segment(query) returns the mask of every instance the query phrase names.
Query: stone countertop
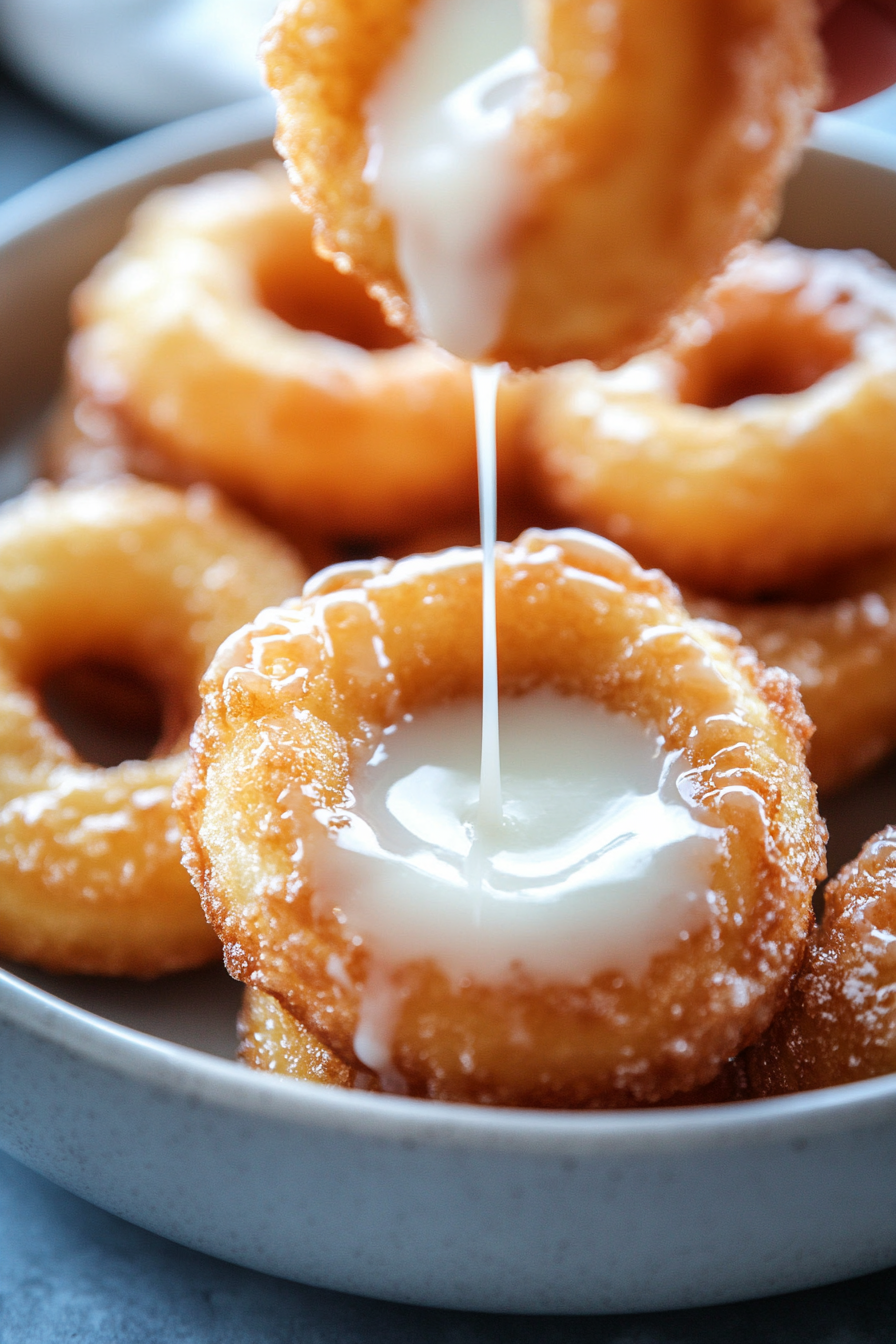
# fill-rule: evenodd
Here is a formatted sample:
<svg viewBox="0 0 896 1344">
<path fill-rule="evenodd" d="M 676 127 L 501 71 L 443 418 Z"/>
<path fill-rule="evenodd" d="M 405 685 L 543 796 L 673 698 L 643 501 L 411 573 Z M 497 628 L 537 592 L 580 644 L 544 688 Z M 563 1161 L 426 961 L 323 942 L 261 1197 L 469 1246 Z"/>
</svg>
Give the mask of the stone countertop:
<svg viewBox="0 0 896 1344">
<path fill-rule="evenodd" d="M 294 1285 L 220 1262 L 145 1232 L 83 1202 L 0 1154 L 0 1344 L 293 1344 L 407 1344 L 425 1339 L 433 1344 L 621 1344 L 875 1344 L 893 1344 L 896 1339 L 896 1269 L 835 1286 L 739 1305 L 661 1314 L 599 1318 L 542 1318 L 480 1315 L 397 1306 Z M 100 133 L 77 123 L 33 97 L 0 71 L 0 199 L 106 143 Z M 896 94 L 883 94 L 854 111 L 857 121 L 896 131 Z"/>
</svg>

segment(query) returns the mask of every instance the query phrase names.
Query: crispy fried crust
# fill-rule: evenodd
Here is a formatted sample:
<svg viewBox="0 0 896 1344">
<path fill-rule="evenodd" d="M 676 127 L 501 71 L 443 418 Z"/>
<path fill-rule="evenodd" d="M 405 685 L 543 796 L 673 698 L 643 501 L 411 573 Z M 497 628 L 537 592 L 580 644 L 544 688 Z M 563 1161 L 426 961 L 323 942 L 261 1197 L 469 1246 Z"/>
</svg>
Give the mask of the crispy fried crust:
<svg viewBox="0 0 896 1344">
<path fill-rule="evenodd" d="M 266 1072 L 273 1072 L 302 1081 L 370 1091 L 382 1090 L 374 1076 L 347 1066 L 275 999 L 250 985 L 245 991 L 238 1019 L 238 1059 L 249 1067 Z M 751 1097 L 742 1064 L 745 1053 L 729 1061 L 711 1082 L 688 1093 L 677 1093 L 658 1104 L 677 1107 L 713 1105 Z"/>
<path fill-rule="evenodd" d="M 896 744 L 896 552 L 889 552 L 875 560 L 856 565 L 821 586 L 821 595 L 799 601 L 732 603 L 686 595 L 687 608 L 695 615 L 719 620 L 737 628 L 766 664 L 781 666 L 798 678 L 803 703 L 816 729 L 807 749 L 810 772 L 822 793 L 843 788 L 880 761 Z"/>
<path fill-rule="evenodd" d="M 702 309 L 669 346 L 608 375 L 580 363 L 553 372 L 542 383 L 530 434 L 535 478 L 566 521 L 594 528 L 630 548 L 643 564 L 658 564 L 675 579 L 703 593 L 736 597 L 793 591 L 794 586 L 895 542 L 896 530 L 896 275 L 867 254 L 806 251 L 778 242 L 746 251 L 712 287 Z"/>
<path fill-rule="evenodd" d="M 484 357 L 533 368 L 586 357 L 607 368 L 655 342 L 669 318 L 720 268 L 731 249 L 773 224 L 780 191 L 808 129 L 820 86 L 815 5 L 806 0 L 626 0 L 611 7 L 570 0 L 533 0 L 532 9 L 544 79 L 514 131 L 528 187 L 527 200 L 506 241 L 515 279 L 502 334 Z M 284 0 L 262 45 L 267 77 L 279 103 L 278 142 L 303 207 L 316 216 L 316 246 L 342 270 L 354 270 L 381 301 L 390 320 L 412 332 L 415 324 L 395 255 L 392 221 L 379 210 L 362 175 L 367 158 L 364 105 L 410 31 L 417 0 Z"/>
<path fill-rule="evenodd" d="M 246 989 L 238 1021 L 238 1057 L 241 1062 L 257 1070 L 282 1074 L 304 1081 L 350 1088 L 359 1086 L 359 1077 L 366 1084 L 375 1082 L 346 1064 L 329 1050 L 271 996 L 251 986 Z"/>
<path fill-rule="evenodd" d="M 824 919 L 810 937 L 806 960 L 787 1005 L 759 1043 L 743 1059 L 753 1096 L 766 1096 L 825 1087 L 896 1072 L 896 828 L 890 826 L 867 841 L 857 858 L 845 866 L 826 889 Z"/>
<path fill-rule="evenodd" d="M 498 554 L 498 617 L 502 694 L 513 695 L 542 684 L 588 696 L 655 726 L 669 749 L 683 751 L 694 796 L 726 830 L 713 880 L 718 915 L 674 951 L 655 956 L 638 984 L 614 972 L 596 976 L 588 986 L 532 983 L 523 973 L 506 985 L 452 985 L 436 962 L 408 964 L 396 972 L 392 986 L 401 1001 L 391 1050 L 395 1076 L 412 1095 L 540 1106 L 622 1105 L 655 1100 L 708 1082 L 727 1058 L 762 1032 L 786 992 L 802 953 L 816 877 L 823 869 L 824 836 L 803 754 L 809 727 L 792 677 L 766 669 L 717 628 L 689 619 L 663 575 L 642 571 L 623 551 L 585 533 L 530 533 Z M 480 691 L 481 564 L 478 552 L 459 550 L 438 555 L 327 570 L 308 586 L 305 598 L 273 612 L 223 645 L 202 686 L 203 708 L 177 798 L 186 833 L 185 860 L 236 977 L 272 995 L 346 1064 L 357 1067 L 353 1044 L 361 1001 L 373 967 L 365 946 L 348 941 L 336 914 L 315 912 L 306 840 L 316 835 L 315 809 L 343 802 L 354 762 L 400 714 Z"/>
<path fill-rule="evenodd" d="M 411 518 L 425 517 L 436 523 L 476 504 L 476 469 L 473 407 L 469 368 L 461 362 L 404 341 L 354 279 L 341 276 L 312 251 L 310 220 L 290 203 L 286 174 L 273 163 L 252 171 L 222 173 L 155 193 L 139 208 L 124 239 L 78 289 L 73 302 L 75 334 L 69 349 L 69 383 L 82 467 L 85 444 L 124 458 L 129 468 L 158 479 L 210 481 L 247 507 L 295 533 L 298 527 L 327 538 L 365 538 L 405 531 Z M 502 388 L 499 410 L 502 469 L 510 469 L 527 388 L 517 379 Z M 67 465 L 56 453 L 56 471 L 78 470 L 69 433 Z"/>
<path fill-rule="evenodd" d="M 222 638 L 268 603 L 281 600 L 300 585 L 305 571 L 285 544 L 226 508 L 205 488 L 182 493 L 130 480 L 91 489 L 36 487 L 0 512 L 0 954 L 54 971 L 147 977 L 204 963 L 220 951 L 179 861 L 180 833 L 170 802 L 197 706 L 197 682 Z M 38 690 L 46 674 L 88 658 L 131 668 L 157 689 L 163 710 L 163 736 L 153 757 L 107 769 L 84 763 L 44 714 Z"/>
</svg>

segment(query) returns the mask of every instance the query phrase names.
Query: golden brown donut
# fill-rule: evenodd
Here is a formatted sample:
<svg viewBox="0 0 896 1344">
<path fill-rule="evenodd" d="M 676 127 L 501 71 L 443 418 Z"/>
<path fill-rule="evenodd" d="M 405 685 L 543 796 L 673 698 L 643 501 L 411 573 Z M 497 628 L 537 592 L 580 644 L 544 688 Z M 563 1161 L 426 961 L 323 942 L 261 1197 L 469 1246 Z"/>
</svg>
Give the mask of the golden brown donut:
<svg viewBox="0 0 896 1344">
<path fill-rule="evenodd" d="M 275 999 L 261 990 L 247 986 L 237 1022 L 239 1043 L 238 1058 L 240 1062 L 259 1071 L 272 1072 L 298 1080 L 360 1090 L 382 1091 L 373 1075 L 345 1064 Z M 726 1063 L 716 1078 L 701 1088 L 684 1094 L 675 1093 L 657 1105 L 674 1107 L 714 1105 L 751 1097 L 742 1062 L 749 1051 Z"/>
<path fill-rule="evenodd" d="M 371 538 L 407 530 L 410 518 L 436 523 L 476 504 L 476 468 L 472 395 L 468 366 L 445 355 L 404 341 L 354 280 L 343 277 L 314 254 L 310 220 L 290 204 L 287 180 L 278 164 L 252 171 L 232 171 L 154 193 L 136 212 L 124 239 L 75 292 L 69 374 L 74 426 L 57 425 L 54 475 L 107 474 L 119 465 L 177 483 L 205 479 L 294 535 L 305 530 L 324 538 Z M 524 388 L 518 380 L 504 387 L 499 411 L 502 466 L 510 468 Z"/>
<path fill-rule="evenodd" d="M 512 285 L 501 332 L 492 347 L 469 356 L 532 369 L 583 356 L 610 367 L 660 339 L 665 324 L 721 266 L 731 249 L 769 227 L 777 214 L 779 192 L 807 132 L 820 86 L 815 6 L 807 0 L 634 0 L 597 6 L 584 0 L 535 0 L 530 11 L 542 73 L 514 126 L 515 151 L 528 190 L 515 218 L 508 219 L 505 251 L 511 262 Z M 316 219 L 315 245 L 343 271 L 354 270 L 381 301 L 390 321 L 416 333 L 406 282 L 397 262 L 393 220 L 378 207 L 366 179 L 365 106 L 412 30 L 421 0 L 283 0 L 263 46 L 267 77 L 279 104 L 278 148 L 286 159 L 299 201 Z"/>
<path fill-rule="evenodd" d="M 753 1095 L 762 1096 L 821 1088 L 896 1072 L 896 828 L 890 826 L 867 841 L 857 858 L 847 864 L 826 888 L 823 921 L 810 937 L 806 959 L 788 1003 L 759 1043 L 745 1054 L 743 1062 Z"/>
<path fill-rule="evenodd" d="M 274 998 L 249 985 L 245 992 L 238 1020 L 238 1060 L 257 1070 L 281 1074 L 304 1081 L 365 1090 L 377 1090 L 376 1082 L 371 1075 L 346 1065 L 315 1037 Z"/>
<path fill-rule="evenodd" d="M 896 541 L 896 275 L 867 254 L 808 251 L 779 242 L 746 250 L 711 287 L 706 302 L 670 345 L 607 375 L 581 363 L 554 371 L 543 383 L 535 406 L 531 440 L 536 478 L 565 519 L 599 530 L 632 550 L 644 564 L 660 564 L 674 579 L 705 593 L 738 597 L 781 592 Z"/>
<path fill-rule="evenodd" d="M 805 709 L 816 727 L 806 755 L 813 778 L 822 792 L 841 789 L 877 764 L 896 744 L 896 552 L 891 551 L 873 560 L 860 562 L 825 582 L 814 596 L 776 602 L 734 603 L 686 595 L 687 607 L 695 615 L 719 620 L 737 628 L 766 664 L 781 666 L 797 677 Z"/>
<path fill-rule="evenodd" d="M 718 913 L 674 950 L 656 954 L 639 982 L 611 971 L 587 985 L 535 984 L 524 975 L 501 984 L 453 984 L 433 961 L 400 966 L 391 977 L 402 1001 L 392 1040 L 392 1067 L 410 1094 L 446 1099 L 543 1106 L 616 1106 L 655 1101 L 710 1081 L 726 1059 L 763 1030 L 785 994 L 802 954 L 816 877 L 823 869 L 823 834 L 803 753 L 809 728 L 792 677 L 764 667 L 720 628 L 690 619 L 663 575 L 643 571 L 620 549 L 586 534 L 531 532 L 498 552 L 498 630 L 502 695 L 511 696 L 540 685 L 586 696 L 655 728 L 669 750 L 682 750 L 693 795 L 726 831 L 711 878 Z M 435 556 L 334 567 L 309 583 L 304 598 L 272 611 L 224 644 L 202 685 L 203 711 L 193 738 L 191 763 L 178 788 L 178 804 L 186 832 L 185 859 L 234 976 L 274 997 L 345 1064 L 359 1067 L 353 1044 L 367 981 L 376 970 L 363 941 L 343 930 L 337 914 L 315 908 L 312 852 L 327 836 L 315 814 L 345 802 L 354 764 L 400 716 L 481 691 L 481 564 L 479 552 L 458 549 Z"/>
<path fill-rule="evenodd" d="M 46 419 L 38 439 L 40 476 L 58 485 L 85 487 L 106 483 L 127 476 L 183 489 L 203 482 L 153 447 L 126 438 L 115 412 L 82 399 L 76 404 L 69 386 L 57 400 Z M 299 550 L 308 571 L 312 573 L 343 558 L 340 546 L 308 529 L 298 520 L 281 519 L 277 520 L 277 531 Z M 255 508 L 255 516 L 266 514 L 264 508 Z"/>
<path fill-rule="evenodd" d="M 149 977 L 201 964 L 220 952 L 179 860 L 180 831 L 171 807 L 171 789 L 184 764 L 184 750 L 198 706 L 197 681 L 223 638 L 269 603 L 280 601 L 300 585 L 305 571 L 285 544 L 219 503 L 208 489 L 196 487 L 186 493 L 128 480 L 88 489 L 36 487 L 0 511 L 0 955 L 58 972 Z M 155 690 L 162 709 L 162 735 L 151 756 L 105 769 L 81 759 L 47 715 L 41 693 L 51 677 L 67 672 L 107 698 L 124 694 L 115 669 L 136 673 Z"/>
</svg>

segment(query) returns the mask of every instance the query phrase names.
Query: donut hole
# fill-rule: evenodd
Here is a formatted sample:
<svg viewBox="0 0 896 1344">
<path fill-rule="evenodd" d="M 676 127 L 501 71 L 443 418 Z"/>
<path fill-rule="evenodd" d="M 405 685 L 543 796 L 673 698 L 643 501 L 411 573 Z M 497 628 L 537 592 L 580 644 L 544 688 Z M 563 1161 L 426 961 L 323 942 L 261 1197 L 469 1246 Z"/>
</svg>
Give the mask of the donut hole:
<svg viewBox="0 0 896 1344">
<path fill-rule="evenodd" d="M 393 349 L 408 343 L 404 334 L 385 322 L 379 304 L 370 298 L 358 281 L 351 276 L 340 274 L 332 264 L 309 252 L 288 263 L 280 253 L 274 258 L 263 258 L 256 271 L 255 280 L 258 299 L 262 306 L 288 325 L 300 331 L 320 333 L 370 351 Z"/>
<path fill-rule="evenodd" d="M 126 760 L 145 760 L 162 753 L 163 740 L 169 737 L 164 702 L 158 688 L 131 667 L 95 659 L 80 659 L 52 670 L 43 677 L 38 688 L 45 715 L 68 741 L 83 761 L 110 769 Z"/>
<path fill-rule="evenodd" d="M 827 375 L 855 359 L 853 334 L 831 328 L 818 313 L 799 312 L 791 295 L 756 295 L 732 311 L 732 305 L 725 305 L 721 321 L 704 344 L 691 343 L 675 352 L 682 371 L 679 386 L 680 401 L 712 410 L 728 407 L 747 397 L 762 395 L 788 395 L 805 391 Z"/>
</svg>

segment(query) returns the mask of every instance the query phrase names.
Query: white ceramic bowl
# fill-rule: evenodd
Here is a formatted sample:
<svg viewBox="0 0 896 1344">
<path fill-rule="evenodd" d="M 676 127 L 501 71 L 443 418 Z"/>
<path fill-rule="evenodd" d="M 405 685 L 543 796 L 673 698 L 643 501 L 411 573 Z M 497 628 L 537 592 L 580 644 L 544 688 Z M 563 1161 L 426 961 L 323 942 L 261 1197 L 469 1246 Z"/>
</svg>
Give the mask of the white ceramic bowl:
<svg viewBox="0 0 896 1344">
<path fill-rule="evenodd" d="M 0 1144 L 23 1162 L 84 1197 L 156 1232 L 247 1266 L 319 1285 L 421 1304 L 520 1312 L 609 1312 L 705 1304 L 818 1284 L 896 1263 L 896 1076 L 795 1097 L 703 1109 L 604 1114 L 540 1113 L 455 1106 L 333 1090 L 250 1072 L 229 1061 L 238 991 L 218 969 L 145 986 L 0 972 Z M 11 439 L 40 408 L 58 380 L 68 291 L 117 237 L 132 206 L 149 188 L 224 166 L 250 164 L 266 152 L 270 135 L 267 104 L 248 104 L 157 131 L 65 170 L 0 208 L 0 437 Z M 828 119 L 790 193 L 783 231 L 808 245 L 869 246 L 896 264 L 896 154 L 888 138 Z M 840 801 L 831 814 L 835 867 L 896 813 L 896 776 L 885 771 Z M 21 475 L 20 457 L 7 458 L 6 483 Z"/>
</svg>

